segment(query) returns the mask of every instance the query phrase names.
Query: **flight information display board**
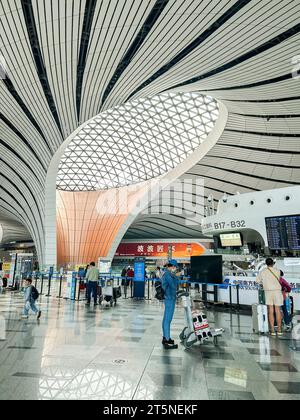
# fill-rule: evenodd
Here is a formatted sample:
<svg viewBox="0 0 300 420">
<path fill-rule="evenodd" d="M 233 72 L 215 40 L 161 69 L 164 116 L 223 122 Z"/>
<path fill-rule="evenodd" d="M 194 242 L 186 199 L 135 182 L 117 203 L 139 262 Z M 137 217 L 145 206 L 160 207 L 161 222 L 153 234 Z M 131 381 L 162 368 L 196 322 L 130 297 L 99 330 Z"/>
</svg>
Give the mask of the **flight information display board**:
<svg viewBox="0 0 300 420">
<path fill-rule="evenodd" d="M 300 250 L 300 215 L 293 215 L 289 216 L 285 216 L 275 217 L 266 218 L 266 223 L 267 233 L 269 248 L 273 250 L 286 250 L 295 251 Z"/>
</svg>

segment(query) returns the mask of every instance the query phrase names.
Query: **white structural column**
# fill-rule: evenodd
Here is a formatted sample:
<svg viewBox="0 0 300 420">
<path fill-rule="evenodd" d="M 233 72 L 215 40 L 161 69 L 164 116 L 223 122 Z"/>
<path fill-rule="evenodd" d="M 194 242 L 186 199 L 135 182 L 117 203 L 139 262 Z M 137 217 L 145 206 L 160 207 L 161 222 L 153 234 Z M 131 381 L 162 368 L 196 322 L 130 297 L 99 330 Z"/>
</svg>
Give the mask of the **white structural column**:
<svg viewBox="0 0 300 420">
<path fill-rule="evenodd" d="M 57 261 L 57 222 L 56 224 L 57 211 L 56 186 L 58 170 L 61 159 L 74 137 L 86 125 L 83 124 L 63 143 L 56 153 L 51 161 L 47 174 L 45 190 L 45 253 L 44 260 L 42 263 L 43 268 L 56 267 Z"/>
</svg>

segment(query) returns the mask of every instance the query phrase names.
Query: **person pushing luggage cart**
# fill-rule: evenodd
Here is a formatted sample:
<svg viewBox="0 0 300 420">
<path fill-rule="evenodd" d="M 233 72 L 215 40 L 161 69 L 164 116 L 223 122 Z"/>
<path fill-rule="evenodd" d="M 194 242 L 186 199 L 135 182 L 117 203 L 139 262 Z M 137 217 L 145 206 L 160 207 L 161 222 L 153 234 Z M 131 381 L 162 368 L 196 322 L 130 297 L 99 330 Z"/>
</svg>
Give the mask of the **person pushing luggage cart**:
<svg viewBox="0 0 300 420">
<path fill-rule="evenodd" d="M 117 299 L 119 299 L 122 295 L 120 286 L 114 287 L 114 280 L 109 278 L 110 279 L 104 279 L 103 281 L 102 294 L 100 297 L 100 304 L 104 301 L 108 303 L 112 308 L 113 305 L 117 306 Z"/>
<path fill-rule="evenodd" d="M 166 267 L 161 281 L 164 294 L 164 308 L 165 308 L 163 321 L 162 325 L 163 333 L 163 337 L 162 344 L 166 350 L 171 349 L 178 349 L 178 345 L 175 344 L 174 340 L 171 339 L 171 325 L 175 311 L 177 294 L 177 289 L 181 273 L 178 272 L 178 265 L 176 260 L 171 260 Z"/>
</svg>

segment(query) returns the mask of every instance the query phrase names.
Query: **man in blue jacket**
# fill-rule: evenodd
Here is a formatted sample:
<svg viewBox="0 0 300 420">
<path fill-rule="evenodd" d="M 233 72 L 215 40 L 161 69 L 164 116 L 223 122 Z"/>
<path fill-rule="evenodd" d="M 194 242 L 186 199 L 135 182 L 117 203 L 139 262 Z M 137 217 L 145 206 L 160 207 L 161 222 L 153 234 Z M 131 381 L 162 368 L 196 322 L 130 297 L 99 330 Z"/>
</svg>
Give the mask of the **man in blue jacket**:
<svg viewBox="0 0 300 420">
<path fill-rule="evenodd" d="M 162 286 L 165 295 L 164 300 L 165 309 L 163 321 L 163 339 L 162 343 L 165 349 L 177 349 L 178 347 L 172 339 L 170 334 L 171 324 L 174 315 L 176 304 L 176 296 L 180 273 L 177 273 L 178 267 L 177 261 L 171 260 L 165 269 L 164 273 L 162 277 Z"/>
</svg>

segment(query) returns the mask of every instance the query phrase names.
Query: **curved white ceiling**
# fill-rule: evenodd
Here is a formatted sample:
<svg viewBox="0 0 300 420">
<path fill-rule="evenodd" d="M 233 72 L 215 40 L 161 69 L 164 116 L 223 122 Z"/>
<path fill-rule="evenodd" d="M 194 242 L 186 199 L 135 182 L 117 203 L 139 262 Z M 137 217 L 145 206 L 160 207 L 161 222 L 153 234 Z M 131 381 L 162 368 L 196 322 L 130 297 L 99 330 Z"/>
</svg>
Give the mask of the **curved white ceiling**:
<svg viewBox="0 0 300 420">
<path fill-rule="evenodd" d="M 217 102 L 210 97 L 197 93 L 188 93 L 182 94 L 167 93 L 150 98 L 139 99 L 104 112 L 87 123 L 73 139 L 61 160 L 57 180 L 57 189 L 71 191 L 84 191 L 114 188 L 131 185 L 157 177 L 166 173 L 173 169 L 182 162 L 203 143 L 212 130 L 219 114 Z"/>
<path fill-rule="evenodd" d="M 203 0 L 148 0 L 111 1 L 83 0 L 2 0 L 0 4 L 0 50 L 8 69 L 8 76 L 0 82 L 0 99 L 2 106 L 0 112 L 0 213 L 25 224 L 36 243 L 39 255 L 43 255 L 44 244 L 45 200 L 44 189 L 47 170 L 52 157 L 66 138 L 84 122 L 104 111 L 134 99 L 150 97 L 167 92 L 197 91 L 223 101 L 229 111 L 227 127 L 214 148 L 186 176 L 205 177 L 206 195 L 213 194 L 216 200 L 222 195 L 276 188 L 300 183 L 300 80 L 295 78 L 297 67 L 292 60 L 299 56 L 300 40 L 300 3 L 296 0 Z M 183 221 L 171 218 L 165 223 L 152 217 L 147 226 L 171 232 L 174 227 L 179 231 Z"/>
<path fill-rule="evenodd" d="M 29 234 L 22 224 L 17 222 L 14 222 L 10 220 L 6 220 L 5 221 L 3 217 L 1 217 L 0 226 L 0 246 L 3 245 L 7 245 L 9 242 L 14 241 L 27 241 L 31 239 Z"/>
</svg>

